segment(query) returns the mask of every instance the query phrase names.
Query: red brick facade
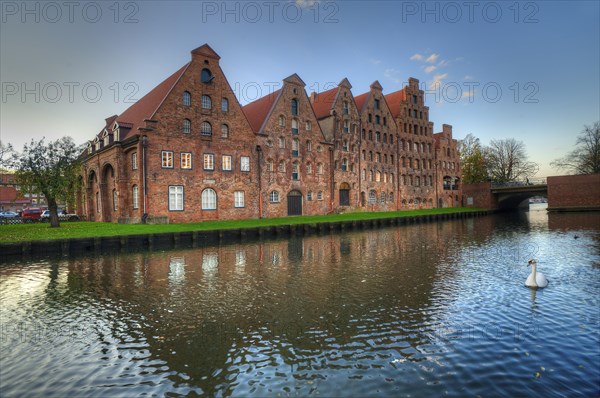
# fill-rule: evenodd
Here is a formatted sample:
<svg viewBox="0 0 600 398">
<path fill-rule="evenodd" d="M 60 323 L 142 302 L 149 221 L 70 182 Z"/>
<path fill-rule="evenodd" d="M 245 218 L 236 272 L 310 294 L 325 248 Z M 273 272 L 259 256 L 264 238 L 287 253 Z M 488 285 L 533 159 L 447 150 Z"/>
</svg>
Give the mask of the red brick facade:
<svg viewBox="0 0 600 398">
<path fill-rule="evenodd" d="M 437 169 L 437 176 L 436 183 L 437 185 L 438 207 L 455 207 L 459 206 L 462 199 L 462 184 L 460 180 L 461 176 L 461 171 L 459 157 L 458 141 L 452 138 L 452 126 L 443 123 L 443 131 L 434 135 L 435 143 L 435 157 Z"/>
<path fill-rule="evenodd" d="M 600 174 L 584 175 L 554 176 L 547 178 L 548 192 L 548 211 L 559 210 L 600 210 Z"/>
<path fill-rule="evenodd" d="M 307 95 L 304 83 L 296 73 L 284 79 L 280 89 L 241 108 L 220 66 L 220 57 L 206 44 L 191 52 L 191 61 L 122 113 L 108 118 L 102 131 L 88 144 L 82 176 L 84 188 L 78 197 L 78 212 L 90 220 L 113 222 L 140 222 L 145 216 L 153 222 L 176 222 L 324 214 L 363 208 L 370 211 L 390 211 L 395 209 L 459 205 L 449 197 L 438 195 L 436 189 L 444 192 L 444 177 L 459 177 L 458 156 L 450 127 L 446 125 L 437 142 L 417 79 L 410 78 L 408 87 L 384 97 L 380 83 L 374 82 L 367 93 L 354 98 L 349 81 L 344 78 L 336 88 L 323 93 Z M 451 193 L 460 198 L 459 185 Z M 455 168 L 443 169 L 451 163 Z"/>
</svg>

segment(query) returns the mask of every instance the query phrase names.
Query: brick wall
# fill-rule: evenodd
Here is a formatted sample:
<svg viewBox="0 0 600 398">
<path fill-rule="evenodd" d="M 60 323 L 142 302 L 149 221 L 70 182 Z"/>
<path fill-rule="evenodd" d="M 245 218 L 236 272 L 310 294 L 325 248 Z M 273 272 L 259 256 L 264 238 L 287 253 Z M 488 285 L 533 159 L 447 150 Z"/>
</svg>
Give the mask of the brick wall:
<svg viewBox="0 0 600 398">
<path fill-rule="evenodd" d="M 488 209 L 496 209 L 498 205 L 496 200 L 491 191 L 491 182 L 481 182 L 483 183 L 465 184 L 462 187 L 462 205 L 466 207 L 470 207 Z M 472 204 L 469 204 L 469 198 L 472 198 Z"/>
<path fill-rule="evenodd" d="M 582 210 L 591 209 L 600 210 L 600 174 L 592 174 L 590 175 L 552 176 L 547 178 L 548 190 L 548 210 Z"/>
</svg>

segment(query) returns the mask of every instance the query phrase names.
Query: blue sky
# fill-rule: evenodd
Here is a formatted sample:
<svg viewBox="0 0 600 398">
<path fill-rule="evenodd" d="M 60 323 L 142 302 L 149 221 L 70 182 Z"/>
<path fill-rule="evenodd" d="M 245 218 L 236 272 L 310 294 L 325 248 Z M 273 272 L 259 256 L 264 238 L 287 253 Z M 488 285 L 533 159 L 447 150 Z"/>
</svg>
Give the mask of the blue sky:
<svg viewBox="0 0 600 398">
<path fill-rule="evenodd" d="M 3 1 L 0 29 L 0 80 L 3 86 L 0 107 L 0 139 L 20 149 L 30 138 L 72 136 L 79 144 L 91 138 L 102 128 L 104 118 L 121 112 L 190 59 L 190 51 L 206 42 L 222 56 L 221 64 L 242 105 L 268 93 L 270 87 L 295 72 L 307 83 L 307 91 L 324 91 L 347 76 L 356 95 L 366 92 L 373 81 L 378 80 L 387 94 L 400 89 L 411 76 L 421 81 L 435 131 L 441 131 L 442 123 L 453 124 L 455 139 L 472 132 L 486 145 L 491 139 L 516 138 L 525 142 L 530 159 L 540 164 L 539 176 L 561 174 L 548 163 L 570 151 L 581 128 L 600 119 L 600 3 L 596 1 L 539 1 L 535 2 L 473 1 L 440 2 L 404 1 L 260 1 L 125 1 L 23 2 Z"/>
</svg>

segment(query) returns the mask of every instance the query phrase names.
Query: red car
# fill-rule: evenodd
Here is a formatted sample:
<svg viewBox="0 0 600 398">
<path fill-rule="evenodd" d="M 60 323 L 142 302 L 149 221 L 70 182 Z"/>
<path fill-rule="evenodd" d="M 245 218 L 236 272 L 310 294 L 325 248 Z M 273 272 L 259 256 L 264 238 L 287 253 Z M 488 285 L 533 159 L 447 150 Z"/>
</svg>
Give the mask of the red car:
<svg viewBox="0 0 600 398">
<path fill-rule="evenodd" d="M 21 214 L 22 222 L 25 223 L 37 222 L 40 221 L 40 218 L 43 211 L 41 208 L 24 208 Z"/>
</svg>

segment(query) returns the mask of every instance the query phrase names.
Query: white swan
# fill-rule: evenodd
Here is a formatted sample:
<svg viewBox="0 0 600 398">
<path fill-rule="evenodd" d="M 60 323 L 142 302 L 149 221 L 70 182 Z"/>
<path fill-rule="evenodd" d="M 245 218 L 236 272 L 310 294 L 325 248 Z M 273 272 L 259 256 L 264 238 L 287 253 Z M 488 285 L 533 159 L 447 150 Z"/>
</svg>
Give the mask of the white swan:
<svg viewBox="0 0 600 398">
<path fill-rule="evenodd" d="M 548 281 L 544 275 L 540 272 L 537 272 L 536 265 L 536 259 L 531 259 L 528 263 L 532 268 L 532 272 L 528 277 L 525 283 L 526 286 L 536 288 L 543 288 L 548 285 Z"/>
</svg>

